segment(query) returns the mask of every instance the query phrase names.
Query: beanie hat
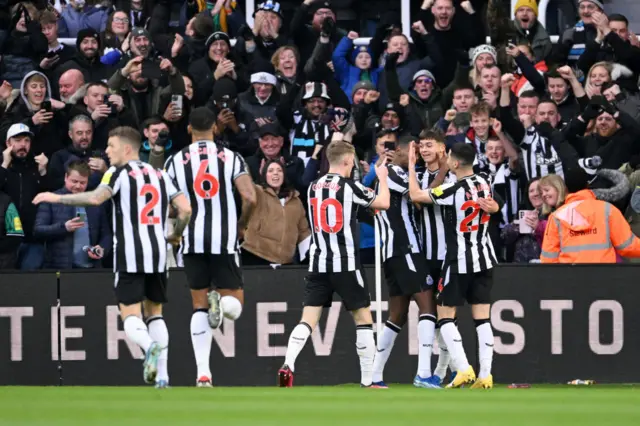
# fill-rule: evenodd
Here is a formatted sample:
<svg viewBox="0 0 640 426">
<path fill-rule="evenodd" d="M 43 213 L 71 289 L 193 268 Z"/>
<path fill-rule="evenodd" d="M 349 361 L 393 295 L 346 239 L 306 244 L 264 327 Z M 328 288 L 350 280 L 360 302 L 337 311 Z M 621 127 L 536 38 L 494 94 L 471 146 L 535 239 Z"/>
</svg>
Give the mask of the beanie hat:
<svg viewBox="0 0 640 426">
<path fill-rule="evenodd" d="M 229 36 L 225 32 L 217 31 L 219 32 L 215 32 L 208 37 L 205 44 L 206 48 L 209 49 L 209 48 L 214 41 L 222 40 L 226 42 L 228 44 L 229 48 L 231 48 L 231 44 Z"/>
<path fill-rule="evenodd" d="M 370 81 L 360 81 L 355 84 L 354 85 L 351 92 L 351 97 L 352 99 L 354 95 L 358 90 L 362 89 L 365 89 L 369 91 L 372 90 L 376 90 L 376 88 L 374 84 Z"/>
<path fill-rule="evenodd" d="M 250 77 L 250 83 L 261 83 L 270 84 L 274 86 L 277 84 L 277 81 L 274 70 L 271 64 L 263 61 L 259 61 L 253 68 L 252 73 Z"/>
<path fill-rule="evenodd" d="M 301 100 L 306 100 L 318 97 L 322 98 L 330 102 L 332 100 L 329 96 L 327 91 L 327 87 L 324 83 L 318 82 L 307 82 L 304 87 L 305 92 Z"/>
<path fill-rule="evenodd" d="M 86 28 L 79 31 L 78 32 L 76 42 L 76 46 L 78 50 L 80 50 L 80 46 L 82 42 L 85 38 L 93 38 L 97 41 L 99 50 L 101 47 L 101 40 L 99 35 L 98 32 L 90 28 Z"/>
<path fill-rule="evenodd" d="M 329 9 L 333 11 L 335 14 L 335 12 L 332 5 L 330 0 L 325 0 L 323 1 L 317 1 L 313 3 L 309 6 L 309 13 L 313 15 L 314 14 L 319 10 L 322 9 Z"/>
<path fill-rule="evenodd" d="M 281 10 L 281 6 L 279 2 L 271 0 L 267 0 L 257 5 L 256 9 L 253 14 L 253 17 L 255 17 L 256 13 L 262 11 L 267 11 L 275 13 L 282 18 L 283 18 L 283 16 Z"/>
<path fill-rule="evenodd" d="M 212 100 L 233 99 L 237 98 L 237 90 L 235 81 L 230 78 L 226 77 L 217 80 L 213 87 Z"/>
<path fill-rule="evenodd" d="M 486 53 L 491 55 L 495 63 L 497 60 L 497 54 L 496 49 L 492 46 L 487 44 L 483 44 L 476 47 L 472 52 L 472 65 L 475 65 L 475 63 L 480 54 L 484 54 Z"/>
<path fill-rule="evenodd" d="M 369 46 L 354 46 L 352 52 L 351 56 L 352 62 L 354 65 L 358 54 L 359 54 L 363 52 L 368 53 L 371 58 L 373 58 L 373 56 L 371 50 L 367 47 Z"/>
<path fill-rule="evenodd" d="M 564 171 L 564 179 L 569 193 L 574 193 L 588 188 L 590 178 L 586 171 L 581 167 L 577 166 Z"/>
<path fill-rule="evenodd" d="M 519 8 L 523 7 L 527 7 L 533 10 L 534 14 L 538 17 L 538 5 L 536 0 L 518 0 L 515 5 L 514 10 L 514 15 L 518 10 Z"/>
<path fill-rule="evenodd" d="M 436 80 L 434 76 L 429 70 L 424 69 L 418 71 L 413 75 L 412 79 L 412 83 L 414 83 L 417 79 L 421 77 L 425 77 L 430 78 L 433 82 L 434 86 L 436 84 Z"/>
<path fill-rule="evenodd" d="M 602 10 L 604 10 L 604 6 L 601 0 L 579 0 L 578 5 L 579 5 L 584 2 L 589 2 L 595 4 L 596 6 Z"/>
<path fill-rule="evenodd" d="M 131 34 L 132 38 L 143 36 L 149 39 L 151 39 L 149 32 L 144 28 L 142 27 L 136 27 L 132 29 Z"/>
</svg>

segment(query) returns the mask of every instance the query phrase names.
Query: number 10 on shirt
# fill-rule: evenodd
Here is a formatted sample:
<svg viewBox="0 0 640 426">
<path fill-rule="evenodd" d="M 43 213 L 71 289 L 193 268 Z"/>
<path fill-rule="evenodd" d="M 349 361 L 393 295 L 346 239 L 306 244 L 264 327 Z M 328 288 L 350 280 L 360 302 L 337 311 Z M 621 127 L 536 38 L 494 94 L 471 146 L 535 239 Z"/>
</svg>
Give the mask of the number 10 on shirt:
<svg viewBox="0 0 640 426">
<path fill-rule="evenodd" d="M 340 232 L 343 227 L 343 207 L 337 199 L 329 198 L 325 199 L 320 202 L 318 198 L 311 198 L 310 203 L 312 207 L 313 215 L 313 224 L 315 233 L 321 230 L 326 233 L 333 234 Z M 330 207 L 334 209 L 335 219 L 335 225 L 330 225 L 328 221 L 328 210 Z"/>
</svg>

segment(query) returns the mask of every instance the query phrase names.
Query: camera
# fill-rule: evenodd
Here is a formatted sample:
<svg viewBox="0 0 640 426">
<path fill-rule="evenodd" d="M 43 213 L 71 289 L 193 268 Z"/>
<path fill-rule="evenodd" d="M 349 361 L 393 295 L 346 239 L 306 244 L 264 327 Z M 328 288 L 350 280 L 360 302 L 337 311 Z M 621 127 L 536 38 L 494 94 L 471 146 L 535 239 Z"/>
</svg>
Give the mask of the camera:
<svg viewBox="0 0 640 426">
<path fill-rule="evenodd" d="M 163 130 L 158 133 L 158 136 L 155 143 L 156 145 L 161 147 L 165 147 L 169 144 L 170 135 L 169 131 L 165 130 Z"/>
</svg>

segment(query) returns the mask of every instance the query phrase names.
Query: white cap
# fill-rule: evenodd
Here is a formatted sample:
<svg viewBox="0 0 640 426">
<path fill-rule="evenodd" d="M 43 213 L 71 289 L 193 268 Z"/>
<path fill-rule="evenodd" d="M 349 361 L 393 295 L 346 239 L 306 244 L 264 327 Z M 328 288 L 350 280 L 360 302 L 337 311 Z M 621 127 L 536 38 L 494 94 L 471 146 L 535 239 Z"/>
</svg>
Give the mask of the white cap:
<svg viewBox="0 0 640 426">
<path fill-rule="evenodd" d="M 32 131 L 31 131 L 29 127 L 22 123 L 18 123 L 11 125 L 8 131 L 7 132 L 7 137 L 6 135 L 7 140 L 18 135 L 24 134 L 28 134 L 33 137 L 34 135 Z"/>
</svg>

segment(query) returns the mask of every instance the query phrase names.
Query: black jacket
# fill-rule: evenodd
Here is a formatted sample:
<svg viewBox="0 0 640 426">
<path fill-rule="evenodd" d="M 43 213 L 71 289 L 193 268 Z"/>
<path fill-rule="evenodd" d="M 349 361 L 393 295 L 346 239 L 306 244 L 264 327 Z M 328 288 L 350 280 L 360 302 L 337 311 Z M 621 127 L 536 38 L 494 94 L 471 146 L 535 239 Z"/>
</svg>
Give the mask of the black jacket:
<svg viewBox="0 0 640 426">
<path fill-rule="evenodd" d="M 48 167 L 47 177 L 50 187 L 60 187 L 64 186 L 64 179 L 66 172 L 66 168 L 71 161 L 80 160 L 88 162 L 90 158 L 92 158 L 94 153 L 99 153 L 101 158 L 105 161 L 109 168 L 108 156 L 102 151 L 95 150 L 91 147 L 85 151 L 78 150 L 71 145 L 54 153 L 49 160 Z M 90 175 L 87 188 L 87 192 L 96 188 L 102 179 L 103 173 L 95 172 Z"/>
<path fill-rule="evenodd" d="M 105 151 L 107 145 L 109 132 L 113 129 L 120 126 L 129 126 L 137 129 L 137 123 L 134 115 L 131 110 L 125 107 L 122 111 L 99 121 L 94 121 L 94 127 L 92 149 Z M 83 102 L 71 107 L 70 110 L 69 117 L 73 117 L 82 114 L 91 117 L 91 112 L 90 114 Z"/>
<path fill-rule="evenodd" d="M 101 63 L 99 58 L 97 56 L 93 61 L 89 61 L 79 50 L 73 58 L 58 67 L 56 81 L 60 79 L 58 78 L 65 72 L 71 69 L 77 69 L 82 72 L 86 83 L 93 82 L 98 82 L 104 80 L 108 80 L 114 72 L 114 68 Z"/>
</svg>

